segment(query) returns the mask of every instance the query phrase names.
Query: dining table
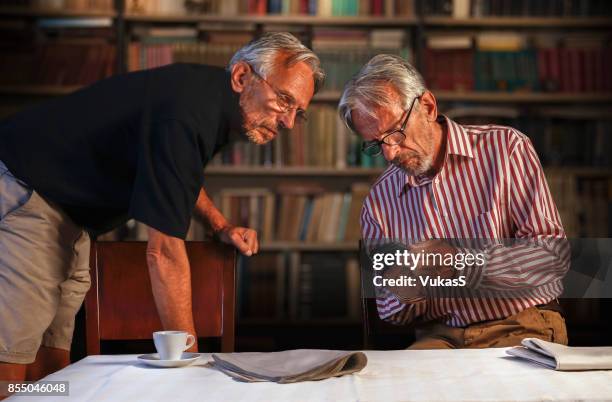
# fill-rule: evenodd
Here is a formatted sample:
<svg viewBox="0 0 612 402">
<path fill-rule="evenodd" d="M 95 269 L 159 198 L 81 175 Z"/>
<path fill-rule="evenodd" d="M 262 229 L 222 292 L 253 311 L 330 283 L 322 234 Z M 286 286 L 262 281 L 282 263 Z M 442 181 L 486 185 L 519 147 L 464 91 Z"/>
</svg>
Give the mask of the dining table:
<svg viewBox="0 0 612 402">
<path fill-rule="evenodd" d="M 213 359 L 211 353 L 204 353 L 191 365 L 178 368 L 158 368 L 143 364 L 136 355 L 91 355 L 44 378 L 41 382 L 61 382 L 67 386 L 67 395 L 47 395 L 38 399 L 27 396 L 13 394 L 7 401 L 96 401 L 128 402 L 212 401 L 234 402 L 349 401 L 558 401 L 612 401 L 612 371 L 601 370 L 564 372 L 554 370 L 507 355 L 505 347 L 488 349 L 363 351 L 368 359 L 366 367 L 357 373 L 323 380 L 284 384 L 269 382 L 238 382 L 207 364 Z"/>
</svg>

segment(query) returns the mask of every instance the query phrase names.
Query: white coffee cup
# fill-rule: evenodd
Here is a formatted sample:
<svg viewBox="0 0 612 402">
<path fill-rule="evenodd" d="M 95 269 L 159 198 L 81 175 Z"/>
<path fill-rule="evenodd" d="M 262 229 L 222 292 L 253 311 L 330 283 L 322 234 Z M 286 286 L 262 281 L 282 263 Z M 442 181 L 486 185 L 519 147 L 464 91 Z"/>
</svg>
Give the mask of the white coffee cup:
<svg viewBox="0 0 612 402">
<path fill-rule="evenodd" d="M 182 353 L 193 346 L 196 340 L 194 336 L 184 331 L 158 331 L 153 333 L 153 338 L 156 349 L 158 352 L 161 360 L 180 360 Z"/>
</svg>

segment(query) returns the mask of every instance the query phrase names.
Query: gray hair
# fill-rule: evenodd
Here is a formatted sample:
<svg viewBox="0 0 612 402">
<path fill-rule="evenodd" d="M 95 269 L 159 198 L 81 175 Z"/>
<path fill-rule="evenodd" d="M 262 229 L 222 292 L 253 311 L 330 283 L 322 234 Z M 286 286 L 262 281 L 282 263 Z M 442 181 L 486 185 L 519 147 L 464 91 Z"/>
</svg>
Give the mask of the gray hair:
<svg viewBox="0 0 612 402">
<path fill-rule="evenodd" d="M 398 55 L 382 54 L 375 56 L 367 63 L 361 69 L 345 86 L 344 90 L 339 103 L 338 110 L 340 117 L 349 128 L 353 129 L 351 117 L 352 111 L 357 109 L 372 116 L 371 107 L 393 107 L 392 101 L 388 95 L 385 84 L 391 84 L 393 88 L 397 90 L 404 109 L 408 108 L 413 99 L 423 94 L 426 90 L 422 75 L 409 63 Z"/>
<path fill-rule="evenodd" d="M 247 63 L 253 67 L 257 73 L 266 78 L 273 72 L 274 63 L 279 52 L 284 52 L 288 54 L 286 61 L 286 66 L 291 66 L 299 62 L 305 62 L 311 69 L 313 74 L 315 94 L 323 84 L 325 74 L 323 70 L 319 59 L 317 55 L 305 46 L 294 36 L 287 32 L 271 32 L 265 34 L 249 43 L 237 51 L 229 62 L 228 71 L 237 63 L 242 61 Z"/>
</svg>

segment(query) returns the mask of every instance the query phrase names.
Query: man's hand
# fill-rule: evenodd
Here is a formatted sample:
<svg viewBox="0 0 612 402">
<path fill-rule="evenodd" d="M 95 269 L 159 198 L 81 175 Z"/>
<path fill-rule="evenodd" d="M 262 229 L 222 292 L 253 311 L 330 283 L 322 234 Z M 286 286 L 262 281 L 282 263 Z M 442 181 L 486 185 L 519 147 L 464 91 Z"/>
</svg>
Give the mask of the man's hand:
<svg viewBox="0 0 612 402">
<path fill-rule="evenodd" d="M 422 253 L 424 258 L 429 254 L 429 261 L 425 260 L 417 265 L 415 272 L 418 276 L 422 276 L 439 277 L 445 279 L 454 277 L 454 266 L 442 265 L 438 263 L 440 259 L 436 255 L 436 259 L 432 257 L 437 254 L 442 255 L 442 263 L 448 254 L 452 254 L 453 256 L 457 253 L 457 249 L 450 245 L 445 241 L 441 239 L 433 239 L 410 245 L 410 251 L 414 253 Z"/>
<path fill-rule="evenodd" d="M 243 255 L 250 256 L 256 254 L 259 248 L 259 243 L 257 237 L 257 233 L 255 230 L 247 228 L 228 225 L 215 233 L 221 242 L 235 246 Z"/>
<path fill-rule="evenodd" d="M 395 279 L 393 280 L 401 279 L 402 276 L 412 277 L 417 279 L 412 286 L 407 285 L 389 286 L 385 286 L 385 288 L 396 296 L 401 303 L 410 303 L 425 296 L 423 287 L 418 279 L 410 270 L 405 267 L 394 266 L 385 270 L 381 276 L 385 279 Z"/>
</svg>

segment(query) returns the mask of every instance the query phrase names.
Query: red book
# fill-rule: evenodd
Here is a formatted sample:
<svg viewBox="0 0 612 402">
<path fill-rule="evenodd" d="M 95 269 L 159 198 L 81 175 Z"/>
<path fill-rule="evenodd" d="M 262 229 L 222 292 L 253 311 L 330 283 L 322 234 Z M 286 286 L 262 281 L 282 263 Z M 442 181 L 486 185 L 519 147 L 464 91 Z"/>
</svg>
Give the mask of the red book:
<svg viewBox="0 0 612 402">
<path fill-rule="evenodd" d="M 377 16 L 383 15 L 384 10 L 383 7 L 383 1 L 385 0 L 372 0 L 371 7 L 371 14 Z"/>
<path fill-rule="evenodd" d="M 299 13 L 302 14 L 306 15 L 310 12 L 308 10 L 309 0 L 299 0 Z"/>
<path fill-rule="evenodd" d="M 549 63 L 548 74 L 550 84 L 553 91 L 563 91 L 562 83 L 561 64 L 562 64 L 560 59 L 561 55 L 560 48 L 552 48 L 547 50 Z"/>
<path fill-rule="evenodd" d="M 560 87 L 561 91 L 566 92 L 570 92 L 573 90 L 572 81 L 571 65 L 569 53 L 569 49 L 565 48 L 559 48 L 558 51 L 559 55 L 560 75 Z"/>
<path fill-rule="evenodd" d="M 603 71 L 608 71 L 605 67 L 609 67 L 612 63 L 612 48 L 605 48 L 601 50 L 602 54 L 602 65 L 604 69 Z M 612 91 L 612 74 L 608 73 L 603 73 L 603 84 L 602 86 L 604 91 Z"/>
<path fill-rule="evenodd" d="M 267 12 L 267 0 L 258 0 L 257 7 L 257 14 L 261 15 L 265 15 Z"/>
<path fill-rule="evenodd" d="M 551 89 L 549 79 L 549 58 L 548 49 L 541 48 L 537 50 L 537 60 L 538 76 L 538 80 L 540 84 L 541 90 L 546 91 L 550 91 Z"/>
<path fill-rule="evenodd" d="M 584 86 L 583 90 L 586 92 L 596 92 L 595 81 L 596 72 L 595 69 L 595 61 L 594 63 L 596 49 L 591 49 L 587 48 L 582 51 L 583 63 L 583 78 Z"/>
<path fill-rule="evenodd" d="M 572 91 L 580 92 L 584 92 L 584 82 L 583 61 L 582 50 L 575 48 L 570 49 L 569 54 L 571 66 L 571 83 Z"/>
<path fill-rule="evenodd" d="M 601 92 L 605 90 L 605 69 L 603 59 L 603 49 L 599 48 L 594 50 L 593 54 L 594 74 L 594 92 Z"/>
</svg>

